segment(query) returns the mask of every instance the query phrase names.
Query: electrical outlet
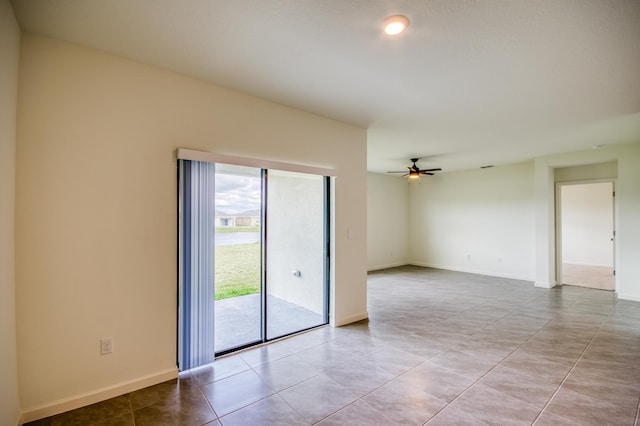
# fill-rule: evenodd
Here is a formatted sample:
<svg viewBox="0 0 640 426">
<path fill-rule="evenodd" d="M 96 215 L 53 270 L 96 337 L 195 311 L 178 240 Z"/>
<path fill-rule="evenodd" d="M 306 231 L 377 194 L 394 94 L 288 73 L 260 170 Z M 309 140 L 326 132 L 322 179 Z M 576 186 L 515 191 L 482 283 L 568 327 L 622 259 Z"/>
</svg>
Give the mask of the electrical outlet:
<svg viewBox="0 0 640 426">
<path fill-rule="evenodd" d="M 101 355 L 111 354 L 113 351 L 113 338 L 111 337 L 107 337 L 109 338 L 104 338 L 100 340 L 101 346 Z"/>
</svg>

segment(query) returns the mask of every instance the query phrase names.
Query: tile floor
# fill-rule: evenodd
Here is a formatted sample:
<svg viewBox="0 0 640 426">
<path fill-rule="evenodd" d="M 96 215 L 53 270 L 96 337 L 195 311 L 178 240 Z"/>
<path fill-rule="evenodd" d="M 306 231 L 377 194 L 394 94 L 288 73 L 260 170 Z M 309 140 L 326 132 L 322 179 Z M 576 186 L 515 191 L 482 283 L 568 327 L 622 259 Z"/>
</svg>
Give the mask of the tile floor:
<svg viewBox="0 0 640 426">
<path fill-rule="evenodd" d="M 38 425 L 313 425 L 518 425 L 640 425 L 638 415 L 640 392 L 640 302 L 616 301 L 613 292 L 566 286 L 550 290 L 537 288 L 527 282 L 415 267 L 402 267 L 369 274 L 369 321 L 338 328 L 325 327 L 288 339 L 219 359 L 214 364 L 180 374 L 181 378 L 34 423 Z"/>
</svg>

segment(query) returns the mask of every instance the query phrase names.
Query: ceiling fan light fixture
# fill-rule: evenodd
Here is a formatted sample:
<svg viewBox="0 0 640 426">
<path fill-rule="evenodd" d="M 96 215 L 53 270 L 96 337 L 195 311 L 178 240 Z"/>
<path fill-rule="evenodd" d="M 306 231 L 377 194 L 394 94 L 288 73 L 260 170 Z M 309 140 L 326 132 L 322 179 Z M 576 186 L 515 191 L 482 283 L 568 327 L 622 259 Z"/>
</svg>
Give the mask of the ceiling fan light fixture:
<svg viewBox="0 0 640 426">
<path fill-rule="evenodd" d="M 411 158 L 410 161 L 414 164 L 407 167 L 408 171 L 389 171 L 386 173 L 402 173 L 402 177 L 407 177 L 408 184 L 412 181 L 416 181 L 420 182 L 421 175 L 434 175 L 436 171 L 441 171 L 441 168 L 421 169 L 416 164 L 419 158 Z"/>
<path fill-rule="evenodd" d="M 409 25 L 409 20 L 406 16 L 402 15 L 393 15 L 385 18 L 383 22 L 384 26 L 384 32 L 388 35 L 397 35 L 403 32 Z"/>
</svg>

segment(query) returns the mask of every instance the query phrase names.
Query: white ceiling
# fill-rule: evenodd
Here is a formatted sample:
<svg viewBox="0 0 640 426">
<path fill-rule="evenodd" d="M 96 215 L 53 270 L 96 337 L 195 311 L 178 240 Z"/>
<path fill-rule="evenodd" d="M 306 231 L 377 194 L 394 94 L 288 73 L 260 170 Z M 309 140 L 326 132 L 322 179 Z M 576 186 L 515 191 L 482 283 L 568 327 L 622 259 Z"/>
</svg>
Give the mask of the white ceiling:
<svg viewBox="0 0 640 426">
<path fill-rule="evenodd" d="M 178 0 L 12 0 L 13 7 L 21 29 L 92 47 L 209 81 L 287 105 L 368 128 L 368 167 L 370 171 L 403 170 L 410 157 L 423 157 L 419 167 L 441 167 L 447 171 L 524 161 L 543 155 L 640 140 L 640 0 Z M 382 34 L 381 23 L 386 16 L 400 13 L 412 21 L 406 33 L 394 38 Z"/>
</svg>

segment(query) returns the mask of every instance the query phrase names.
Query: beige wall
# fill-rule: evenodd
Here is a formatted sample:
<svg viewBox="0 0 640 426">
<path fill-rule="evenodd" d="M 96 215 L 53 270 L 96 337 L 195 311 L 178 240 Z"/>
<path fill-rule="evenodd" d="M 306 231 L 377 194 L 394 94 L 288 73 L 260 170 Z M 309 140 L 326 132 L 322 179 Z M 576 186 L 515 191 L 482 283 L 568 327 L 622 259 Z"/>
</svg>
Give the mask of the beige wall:
<svg viewBox="0 0 640 426">
<path fill-rule="evenodd" d="M 410 235 L 409 228 L 409 185 L 405 178 L 372 173 L 367 175 L 367 231 L 368 235 L 367 242 L 368 270 L 374 270 L 408 264 L 408 252 Z"/>
<path fill-rule="evenodd" d="M 610 161 L 610 162 L 564 167 L 553 168 L 555 182 L 573 182 L 589 180 L 604 180 L 617 178 L 618 172 L 617 161 Z"/>
<path fill-rule="evenodd" d="M 578 168 L 580 179 L 599 179 L 615 170 L 608 166 L 602 166 L 603 163 L 617 163 L 616 194 L 616 231 L 615 250 L 616 290 L 619 298 L 640 301 L 640 264 L 637 260 L 640 253 L 640 166 L 640 143 L 611 145 L 599 150 L 589 150 L 543 157 L 535 159 L 536 248 L 536 286 L 549 287 L 556 284 L 555 208 L 555 171 L 560 168 L 579 166 L 590 166 Z M 603 173 L 602 167 L 610 171 Z M 562 174 L 561 179 L 567 178 Z"/>
<path fill-rule="evenodd" d="M 176 370 L 176 147 L 181 147 L 337 169 L 335 200 L 334 276 L 331 321 L 340 324 L 366 316 L 366 165 L 366 131 L 361 129 L 96 51 L 24 33 L 22 44 L 18 112 L 16 260 L 19 375 L 23 411 L 42 414 L 57 400 L 105 391 L 121 384 Z M 106 356 L 99 355 L 99 339 L 108 335 L 114 338 L 114 354 Z M 353 229 L 352 239 L 347 239 L 348 228 Z"/>
<path fill-rule="evenodd" d="M 16 138 L 16 113 L 18 82 L 18 71 L 20 48 L 20 32 L 8 0 L 0 0 L 0 7 L 0 425 L 15 425 L 20 417 L 20 405 L 18 395 L 18 386 L 16 344 L 15 270 L 14 264 L 15 254 L 15 160 Z"/>
<path fill-rule="evenodd" d="M 423 179 L 422 185 L 410 186 L 410 256 L 412 264 L 520 279 L 532 280 L 534 275 L 534 248 L 533 163 L 529 162 L 487 169 L 445 173 Z"/>
</svg>

